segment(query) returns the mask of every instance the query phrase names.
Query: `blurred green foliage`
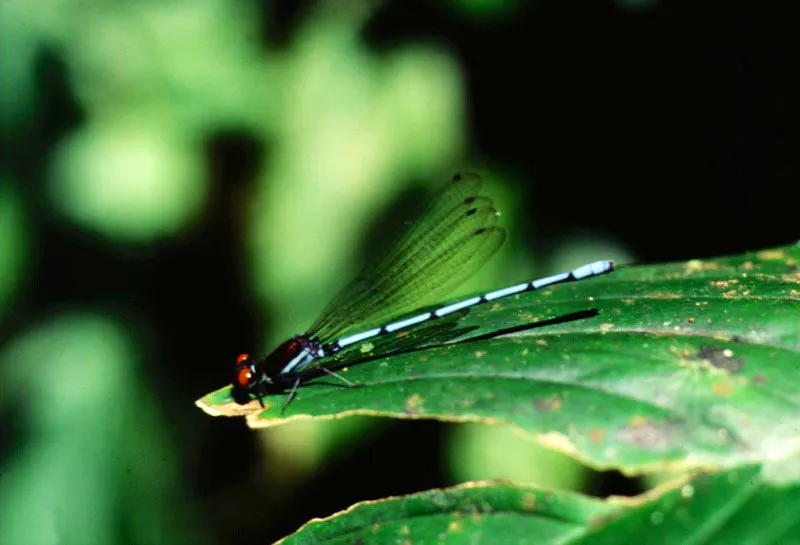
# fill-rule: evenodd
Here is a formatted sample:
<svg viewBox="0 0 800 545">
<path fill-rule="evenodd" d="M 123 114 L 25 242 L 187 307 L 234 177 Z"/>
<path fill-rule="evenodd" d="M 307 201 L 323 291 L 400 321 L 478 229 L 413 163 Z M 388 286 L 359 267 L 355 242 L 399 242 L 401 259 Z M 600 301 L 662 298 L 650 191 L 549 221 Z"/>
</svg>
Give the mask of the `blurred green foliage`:
<svg viewBox="0 0 800 545">
<path fill-rule="evenodd" d="M 8 178 L 0 174 L 0 320 L 7 311 L 22 278 L 27 259 L 27 237 L 22 208 L 17 189 Z"/>
<path fill-rule="evenodd" d="M 110 316 L 68 309 L 38 323 L 5 347 L 0 355 L 0 368 L 3 387 L 0 403 L 5 408 L 25 400 L 24 422 L 28 443 L 12 452 L 4 469 L 0 491 L 0 525 L 5 543 L 112 543 L 119 540 L 117 525 L 123 520 L 133 542 L 159 542 L 171 534 L 177 541 L 201 543 L 189 506 L 174 482 L 177 472 L 175 452 L 166 434 L 156 407 L 135 380 L 137 351 L 128 329 Z"/>
<path fill-rule="evenodd" d="M 463 424 L 451 428 L 446 449 L 448 469 L 454 482 L 458 483 L 476 480 L 491 479 L 509 479 L 517 483 L 533 483 L 543 488 L 554 490 L 581 490 L 584 486 L 589 471 L 575 460 L 558 451 L 545 448 L 525 437 L 512 427 L 477 424 Z"/>
</svg>

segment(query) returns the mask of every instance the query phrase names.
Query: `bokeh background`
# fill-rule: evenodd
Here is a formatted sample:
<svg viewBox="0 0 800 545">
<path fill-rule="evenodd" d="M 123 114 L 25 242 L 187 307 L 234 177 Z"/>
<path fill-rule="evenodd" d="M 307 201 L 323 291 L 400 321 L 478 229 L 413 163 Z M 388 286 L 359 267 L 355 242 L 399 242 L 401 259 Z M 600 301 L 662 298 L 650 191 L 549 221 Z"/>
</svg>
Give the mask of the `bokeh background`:
<svg viewBox="0 0 800 545">
<path fill-rule="evenodd" d="M 404 211 L 460 168 L 481 172 L 511 234 L 507 246 L 464 290 L 495 288 L 604 257 L 630 263 L 696 258 L 772 246 L 798 239 L 797 54 L 791 12 L 769 12 L 756 3 L 721 2 L 460 0 L 314 1 L 198 0 L 0 0 L 0 541 L 27 545 L 65 543 L 269 543 L 314 517 L 328 515 L 357 502 L 476 479 L 505 477 L 600 495 L 637 493 L 648 483 L 591 471 L 560 455 L 544 452 L 504 428 L 355 418 L 251 432 L 242 420 L 212 419 L 194 406 L 194 399 L 228 382 L 239 352 L 261 353 L 308 325 L 330 296 L 403 224 Z"/>
</svg>

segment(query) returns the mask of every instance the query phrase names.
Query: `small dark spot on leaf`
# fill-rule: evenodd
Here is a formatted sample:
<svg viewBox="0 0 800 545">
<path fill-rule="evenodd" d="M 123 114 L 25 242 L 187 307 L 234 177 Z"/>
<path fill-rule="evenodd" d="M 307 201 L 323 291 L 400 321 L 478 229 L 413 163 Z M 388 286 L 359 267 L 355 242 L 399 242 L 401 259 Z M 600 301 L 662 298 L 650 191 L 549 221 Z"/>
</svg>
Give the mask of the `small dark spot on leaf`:
<svg viewBox="0 0 800 545">
<path fill-rule="evenodd" d="M 765 384 L 767 380 L 765 375 L 760 373 L 756 374 L 752 377 L 752 382 L 754 385 L 761 386 Z"/>
<path fill-rule="evenodd" d="M 691 359 L 700 359 L 708 361 L 712 365 L 717 368 L 725 370 L 732 374 L 739 374 L 742 370 L 745 364 L 745 359 L 742 357 L 736 357 L 731 349 L 725 349 L 717 348 L 705 345 L 701 345 L 697 354 Z"/>
<path fill-rule="evenodd" d="M 695 489 L 699 489 L 708 485 L 710 481 L 710 474 L 706 472 L 697 473 L 693 479 L 693 482 Z"/>
<path fill-rule="evenodd" d="M 534 399 L 534 403 L 537 408 L 542 411 L 553 411 L 561 409 L 561 400 L 557 396 L 553 396 L 548 399 L 538 398 Z"/>
<path fill-rule="evenodd" d="M 475 214 L 477 211 L 477 209 L 475 208 L 471 208 L 473 209 L 468 210 L 466 214 L 466 216 L 470 216 Z"/>
</svg>

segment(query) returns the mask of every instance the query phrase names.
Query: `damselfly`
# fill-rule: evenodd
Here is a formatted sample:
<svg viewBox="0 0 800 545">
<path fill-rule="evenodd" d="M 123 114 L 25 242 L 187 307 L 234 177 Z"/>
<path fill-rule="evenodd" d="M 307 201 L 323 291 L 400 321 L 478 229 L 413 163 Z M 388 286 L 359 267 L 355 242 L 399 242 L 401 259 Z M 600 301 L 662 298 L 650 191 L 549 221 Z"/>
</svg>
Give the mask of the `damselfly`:
<svg viewBox="0 0 800 545">
<path fill-rule="evenodd" d="M 429 201 L 421 217 L 379 258 L 369 265 L 334 298 L 307 332 L 287 340 L 265 358 L 255 359 L 244 353 L 237 358 L 233 384 L 233 397 L 240 403 L 249 402 L 253 396 L 261 402 L 265 395 L 289 391 L 284 407 L 291 401 L 301 383 L 322 371 L 349 386 L 355 385 L 333 370 L 348 363 L 337 356 L 346 348 L 368 340 L 376 341 L 397 332 L 430 330 L 435 334 L 438 323 L 452 320 L 476 305 L 556 284 L 581 280 L 613 271 L 612 261 L 597 261 L 566 272 L 496 290 L 437 308 L 430 306 L 461 284 L 482 266 L 503 244 L 506 234 L 496 223 L 499 215 L 489 198 L 478 195 L 482 180 L 475 174 L 458 174 Z M 383 350 L 372 355 L 387 355 L 398 349 L 388 342 Z"/>
</svg>

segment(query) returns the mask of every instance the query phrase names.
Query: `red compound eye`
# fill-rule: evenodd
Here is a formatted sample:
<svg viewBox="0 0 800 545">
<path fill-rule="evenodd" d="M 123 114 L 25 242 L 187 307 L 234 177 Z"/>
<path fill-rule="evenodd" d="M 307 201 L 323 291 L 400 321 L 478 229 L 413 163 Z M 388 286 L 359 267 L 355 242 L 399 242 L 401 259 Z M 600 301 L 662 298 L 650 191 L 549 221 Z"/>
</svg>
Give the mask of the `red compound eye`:
<svg viewBox="0 0 800 545">
<path fill-rule="evenodd" d="M 236 361 L 237 365 L 241 365 L 242 363 L 246 361 L 250 358 L 249 354 L 245 353 L 243 353 L 238 356 Z"/>
<path fill-rule="evenodd" d="M 249 367 L 244 367 L 238 371 L 237 376 L 237 381 L 240 386 L 244 387 L 248 386 L 253 375 Z"/>
</svg>

